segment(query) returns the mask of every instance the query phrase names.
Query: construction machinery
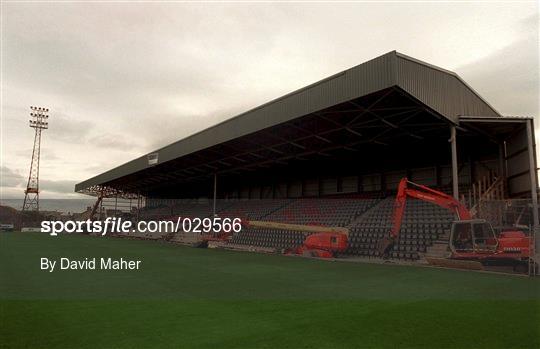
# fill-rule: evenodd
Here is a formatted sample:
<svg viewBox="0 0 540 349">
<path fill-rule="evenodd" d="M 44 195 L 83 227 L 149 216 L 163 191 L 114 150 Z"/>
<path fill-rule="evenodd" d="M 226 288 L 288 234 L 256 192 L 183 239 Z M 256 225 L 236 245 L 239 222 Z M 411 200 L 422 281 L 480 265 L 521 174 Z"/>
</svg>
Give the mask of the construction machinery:
<svg viewBox="0 0 540 349">
<path fill-rule="evenodd" d="M 517 230 L 502 231 L 497 237 L 490 223 L 482 219 L 473 219 L 471 214 L 467 207 L 453 197 L 444 193 L 422 185 L 411 182 L 407 178 L 403 178 L 399 184 L 393 210 L 393 224 L 388 236 L 380 240 L 378 246 L 380 255 L 387 257 L 398 239 L 408 198 L 413 198 L 432 203 L 449 210 L 456 215 L 457 220 L 452 222 L 449 241 L 450 257 L 452 259 L 477 261 L 483 264 L 496 263 L 519 265 L 526 265 L 530 254 L 530 239 L 523 231 Z"/>
<path fill-rule="evenodd" d="M 219 232 L 218 234 L 214 235 L 204 235 L 202 236 L 194 243 L 192 245 L 197 248 L 208 248 L 210 243 L 218 243 L 227 242 L 231 239 L 233 235 L 231 231 L 227 232 Z"/>
<path fill-rule="evenodd" d="M 308 235 L 301 246 L 291 249 L 285 251 L 285 254 L 289 254 L 300 255 L 308 257 L 327 258 L 332 258 L 336 256 L 336 253 L 344 252 L 348 247 L 348 235 L 341 233 L 321 232 L 323 233 L 316 233 Z"/>
<path fill-rule="evenodd" d="M 326 258 L 331 258 L 335 257 L 336 253 L 343 252 L 348 248 L 348 229 L 340 227 L 327 227 L 311 225 L 290 224 L 278 222 L 260 221 L 251 221 L 245 220 L 241 223 L 247 227 L 307 232 L 311 234 L 306 237 L 302 245 L 298 247 L 285 250 L 283 254 L 300 255 L 309 257 Z M 210 245 L 218 245 L 222 243 L 226 243 L 232 238 L 233 232 L 220 232 L 219 234 L 202 236 L 192 246 L 199 248 L 206 248 Z"/>
<path fill-rule="evenodd" d="M 290 224 L 286 223 L 261 221 L 250 221 L 245 224 L 252 227 L 286 230 L 312 233 L 306 237 L 302 245 L 298 247 L 285 250 L 284 253 L 291 255 L 300 255 L 308 257 L 327 258 L 331 258 L 335 257 L 337 253 L 344 252 L 348 247 L 348 229 L 341 227 L 330 227 L 311 225 Z"/>
</svg>

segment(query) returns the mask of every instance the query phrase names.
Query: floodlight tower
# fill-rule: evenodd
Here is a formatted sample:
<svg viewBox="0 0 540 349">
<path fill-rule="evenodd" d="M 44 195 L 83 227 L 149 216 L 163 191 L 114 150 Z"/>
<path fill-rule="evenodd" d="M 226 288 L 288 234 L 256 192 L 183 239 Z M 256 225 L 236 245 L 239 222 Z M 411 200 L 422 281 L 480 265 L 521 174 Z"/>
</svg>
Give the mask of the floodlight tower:
<svg viewBox="0 0 540 349">
<path fill-rule="evenodd" d="M 48 128 L 48 109 L 44 108 L 31 106 L 29 125 L 30 127 L 35 129 L 35 134 L 30 171 L 28 179 L 27 187 L 25 191 L 25 197 L 22 211 L 39 211 L 39 172 L 40 152 L 41 134 L 42 130 Z"/>
</svg>

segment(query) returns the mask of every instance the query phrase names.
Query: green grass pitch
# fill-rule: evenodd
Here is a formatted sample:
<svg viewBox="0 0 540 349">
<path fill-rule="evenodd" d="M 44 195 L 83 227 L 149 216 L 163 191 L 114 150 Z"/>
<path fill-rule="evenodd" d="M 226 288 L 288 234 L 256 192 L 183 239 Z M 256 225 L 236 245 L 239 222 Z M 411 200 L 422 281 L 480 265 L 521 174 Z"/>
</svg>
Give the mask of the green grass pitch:
<svg viewBox="0 0 540 349">
<path fill-rule="evenodd" d="M 55 238 L 41 234 L 21 233 L 0 233 L 0 347 L 11 348 L 135 348 L 158 347 L 183 348 L 514 348 L 540 348 L 540 279 L 464 271 L 402 266 L 338 262 L 218 250 L 203 250 L 157 242 L 78 236 L 59 236 Z M 143 260 L 139 271 L 39 271 L 40 257 L 58 258 L 119 257 Z"/>
</svg>

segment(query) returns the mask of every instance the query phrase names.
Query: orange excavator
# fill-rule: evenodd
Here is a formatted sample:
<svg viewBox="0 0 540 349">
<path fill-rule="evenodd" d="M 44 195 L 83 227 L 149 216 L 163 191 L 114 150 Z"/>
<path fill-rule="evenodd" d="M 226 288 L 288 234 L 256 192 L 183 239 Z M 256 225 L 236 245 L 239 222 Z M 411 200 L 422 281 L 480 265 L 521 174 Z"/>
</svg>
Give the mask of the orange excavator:
<svg viewBox="0 0 540 349">
<path fill-rule="evenodd" d="M 456 215 L 457 220 L 452 222 L 449 243 L 451 253 L 450 258 L 455 259 L 477 261 L 483 263 L 499 262 L 517 265 L 527 263 L 530 253 L 530 238 L 522 231 L 515 230 L 505 231 L 496 236 L 490 223 L 482 219 L 473 219 L 469 210 L 460 202 L 451 196 L 423 185 L 416 184 L 403 177 L 399 184 L 398 191 L 394 204 L 393 217 L 393 225 L 388 236 L 379 241 L 378 248 L 380 255 L 387 257 L 399 237 L 406 205 L 407 197 L 426 201 L 447 209 Z"/>
</svg>

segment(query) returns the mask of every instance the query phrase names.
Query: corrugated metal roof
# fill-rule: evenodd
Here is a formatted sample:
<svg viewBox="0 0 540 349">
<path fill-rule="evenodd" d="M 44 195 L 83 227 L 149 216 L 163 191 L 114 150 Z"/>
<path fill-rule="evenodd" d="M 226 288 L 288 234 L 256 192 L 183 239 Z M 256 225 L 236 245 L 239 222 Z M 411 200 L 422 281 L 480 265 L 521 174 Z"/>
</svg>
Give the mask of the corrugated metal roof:
<svg viewBox="0 0 540 349">
<path fill-rule="evenodd" d="M 307 115 L 362 96 L 394 86 L 398 86 L 415 98 L 454 123 L 459 123 L 459 115 L 474 115 L 501 116 L 497 112 L 460 78 L 454 73 L 393 51 L 271 101 L 153 152 L 159 154 L 159 164 L 212 146 Z M 149 167 L 146 154 L 138 158 L 87 180 L 76 185 L 74 190 L 78 191 L 113 180 Z"/>
<path fill-rule="evenodd" d="M 500 117 L 501 115 L 473 89 L 467 84 L 455 73 L 443 69 L 417 60 L 411 57 L 396 52 L 397 62 L 397 84 L 407 92 L 442 115 L 453 121 L 455 123 L 459 123 L 459 116 L 464 115 L 479 115 Z"/>
</svg>

